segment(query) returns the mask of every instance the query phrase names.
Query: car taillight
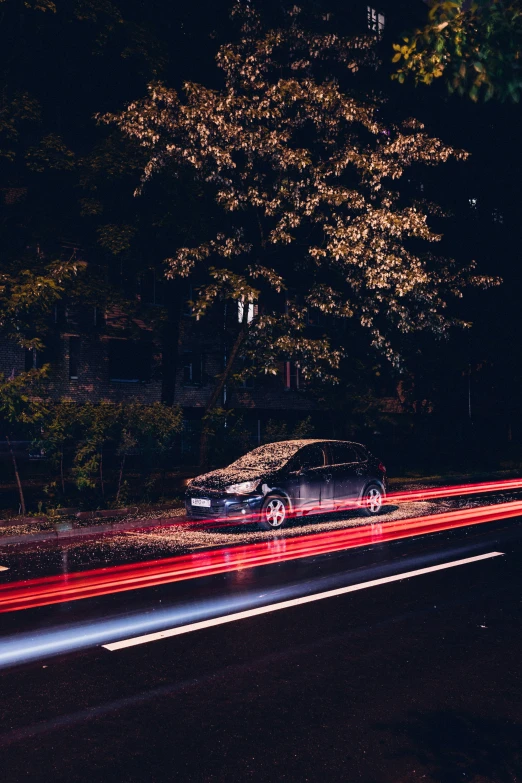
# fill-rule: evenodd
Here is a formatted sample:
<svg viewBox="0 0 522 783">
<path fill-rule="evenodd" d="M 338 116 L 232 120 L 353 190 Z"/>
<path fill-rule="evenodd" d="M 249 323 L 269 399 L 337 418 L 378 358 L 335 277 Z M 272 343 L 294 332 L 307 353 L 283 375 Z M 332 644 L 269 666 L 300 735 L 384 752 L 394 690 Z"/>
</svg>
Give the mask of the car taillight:
<svg viewBox="0 0 522 783">
<path fill-rule="evenodd" d="M 382 462 L 379 462 L 378 469 L 380 471 L 384 473 L 386 473 L 386 468 Z"/>
</svg>

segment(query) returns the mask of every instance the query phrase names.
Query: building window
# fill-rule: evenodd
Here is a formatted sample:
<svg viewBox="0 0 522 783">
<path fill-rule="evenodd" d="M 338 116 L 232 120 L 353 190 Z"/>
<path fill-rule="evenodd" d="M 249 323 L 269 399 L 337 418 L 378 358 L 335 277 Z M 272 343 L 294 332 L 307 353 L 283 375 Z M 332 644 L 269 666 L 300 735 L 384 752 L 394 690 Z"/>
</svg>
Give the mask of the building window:
<svg viewBox="0 0 522 783">
<path fill-rule="evenodd" d="M 324 314 L 319 309 L 315 308 L 313 309 L 307 309 L 306 314 L 306 322 L 308 326 L 318 327 L 324 325 Z"/>
<path fill-rule="evenodd" d="M 300 370 L 295 362 L 286 361 L 283 368 L 284 382 L 284 386 L 285 390 L 291 390 L 289 389 L 297 390 L 304 387 L 302 375 Z"/>
<path fill-rule="evenodd" d="M 201 385 L 203 378 L 203 355 L 199 353 L 191 351 L 184 351 L 183 380 L 184 385 Z"/>
<path fill-rule="evenodd" d="M 57 325 L 62 325 L 66 323 L 67 319 L 67 308 L 65 303 L 62 301 L 55 304 L 54 309 L 54 323 Z"/>
<path fill-rule="evenodd" d="M 72 380 L 77 380 L 79 372 L 80 344 L 80 337 L 69 337 L 69 378 Z"/>
<path fill-rule="evenodd" d="M 146 382 L 150 380 L 152 359 L 152 348 L 151 344 L 128 340 L 111 340 L 109 343 L 109 375 L 110 381 L 127 383 L 136 382 Z"/>
<path fill-rule="evenodd" d="M 140 284 L 140 294 L 141 302 L 148 305 L 159 306 L 163 305 L 163 280 L 158 278 L 158 276 L 155 270 L 149 270 L 141 277 Z"/>
<path fill-rule="evenodd" d="M 33 369 L 41 369 L 45 365 L 51 363 L 54 357 L 54 354 L 50 346 L 45 346 L 42 350 L 37 352 L 34 348 L 25 350 L 24 367 L 25 371 L 29 371 Z"/>
<path fill-rule="evenodd" d="M 385 18 L 384 14 L 380 13 L 374 8 L 370 6 L 367 6 L 367 25 L 369 30 L 380 38 L 383 34 L 385 23 Z"/>
<path fill-rule="evenodd" d="M 93 310 L 93 327 L 104 327 L 106 319 L 106 314 L 104 309 L 94 305 Z"/>
<path fill-rule="evenodd" d="M 251 323 L 258 313 L 258 307 L 257 303 L 249 302 L 248 304 L 247 323 Z M 245 303 L 243 298 L 238 301 L 238 322 L 241 323 L 243 322 Z"/>
</svg>

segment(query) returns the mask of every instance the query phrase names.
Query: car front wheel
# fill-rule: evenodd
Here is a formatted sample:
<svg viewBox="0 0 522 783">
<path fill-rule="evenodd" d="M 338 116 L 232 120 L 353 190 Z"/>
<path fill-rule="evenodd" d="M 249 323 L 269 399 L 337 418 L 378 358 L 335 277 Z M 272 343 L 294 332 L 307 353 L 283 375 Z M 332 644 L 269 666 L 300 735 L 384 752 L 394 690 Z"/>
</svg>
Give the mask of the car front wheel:
<svg viewBox="0 0 522 783">
<path fill-rule="evenodd" d="M 270 496 L 265 498 L 262 506 L 259 523 L 260 527 L 265 530 L 277 530 L 284 526 L 288 517 L 288 503 L 282 496 Z"/>
<path fill-rule="evenodd" d="M 361 505 L 363 513 L 367 516 L 375 516 L 379 514 L 382 508 L 384 499 L 382 490 L 376 485 L 371 485 L 365 490 L 361 500 Z"/>
</svg>

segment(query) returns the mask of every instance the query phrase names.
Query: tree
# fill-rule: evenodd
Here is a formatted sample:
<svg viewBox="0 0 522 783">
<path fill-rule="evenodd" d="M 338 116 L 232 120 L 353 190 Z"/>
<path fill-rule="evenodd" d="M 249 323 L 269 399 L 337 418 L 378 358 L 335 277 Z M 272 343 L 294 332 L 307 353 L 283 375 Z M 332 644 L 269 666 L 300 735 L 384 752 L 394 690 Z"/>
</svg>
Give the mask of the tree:
<svg viewBox="0 0 522 783">
<path fill-rule="evenodd" d="M 147 480 L 149 484 L 154 480 L 154 471 L 164 466 L 164 458 L 171 451 L 175 435 L 180 431 L 182 423 L 182 414 L 179 408 L 156 403 L 150 405 L 139 403 L 117 404 L 103 402 L 96 405 L 89 403 L 74 407 L 75 421 L 70 423 L 76 426 L 75 434 L 81 431 L 83 437 L 75 443 L 74 472 L 77 486 L 81 490 L 94 490 L 98 485 L 101 497 L 105 503 L 107 496 L 104 463 L 104 454 L 110 450 L 119 457 L 119 467 L 117 473 L 115 499 L 116 505 L 120 502 L 124 481 L 125 464 L 130 451 L 135 449 L 139 450 L 142 473 L 148 476 Z"/>
<path fill-rule="evenodd" d="M 295 439 L 312 438 L 316 432 L 310 416 L 299 421 L 289 432 L 287 423 L 284 421 L 279 421 L 271 419 L 267 421 L 262 442 L 267 443 L 288 439 Z"/>
<path fill-rule="evenodd" d="M 58 468 L 62 497 L 66 496 L 65 474 L 64 465 L 65 451 L 68 446 L 73 447 L 81 426 L 82 419 L 80 408 L 70 401 L 62 401 L 48 404 L 48 409 L 42 423 L 41 432 L 37 440 L 37 445 L 42 448 L 46 457 L 54 468 Z"/>
<path fill-rule="evenodd" d="M 496 98 L 501 101 L 519 102 L 522 91 L 522 3 L 518 0 L 455 0 L 451 2 L 446 1 L 431 4 L 428 23 L 421 29 L 416 29 L 399 44 L 394 44 L 395 54 L 392 61 L 398 63 L 397 72 L 391 77 L 403 83 L 408 76 L 413 76 L 416 83 L 432 84 L 433 79 L 444 78 L 450 92 L 467 95 L 474 101 Z"/>
<path fill-rule="evenodd" d="M 154 478 L 154 469 L 160 467 L 165 468 L 164 460 L 167 454 L 171 453 L 175 435 L 181 431 L 182 423 L 182 412 L 180 408 L 157 403 L 150 405 L 138 403 L 131 403 L 121 407 L 121 430 L 120 441 L 117 451 L 121 458 L 115 502 L 119 503 L 126 457 L 130 449 L 139 448 L 140 462 L 149 475 L 149 490 Z"/>
<path fill-rule="evenodd" d="M 34 438 L 48 414 L 48 406 L 42 388 L 42 383 L 47 373 L 47 367 L 32 371 L 7 379 L 0 373 L 0 418 L 12 426 L 16 427 L 18 432 L 23 432 Z M 11 456 L 20 500 L 20 507 L 22 514 L 26 514 L 26 503 L 15 454 L 12 449 L 10 436 L 5 434 Z"/>
<path fill-rule="evenodd" d="M 103 402 L 98 405 L 87 403 L 83 405 L 79 411 L 79 419 L 83 433 L 83 438 L 76 451 L 74 461 L 74 471 L 77 485 L 79 489 L 94 489 L 99 481 L 100 493 L 101 497 L 105 500 L 104 451 L 110 445 L 118 444 L 120 438 L 122 409 L 120 405 Z"/>
<path fill-rule="evenodd" d="M 163 200 L 156 198 L 152 205 L 141 202 L 138 210 L 132 196 L 132 182 L 143 165 L 143 154 L 138 145 L 123 138 L 119 132 L 98 126 L 94 113 L 123 105 L 150 80 L 164 74 L 169 58 L 176 62 L 186 53 L 178 46 L 186 29 L 176 23 L 178 12 L 157 0 L 145 4 L 138 0 L 83 0 L 74 3 L 32 2 L 21 0 L 0 0 L 2 45 L 0 53 L 0 236 L 1 258 L 0 297 L 0 329 L 3 336 L 29 348 L 43 349 L 51 333 L 53 309 L 66 299 L 71 312 L 77 303 L 96 306 L 101 313 L 116 303 L 130 330 L 135 329 L 140 279 L 150 271 L 154 248 L 161 259 L 161 231 L 171 231 L 178 217 L 165 214 Z M 149 322 L 158 337 L 176 343 L 177 300 L 175 291 L 165 313 L 141 307 L 140 322 Z M 166 382 L 171 403 L 173 367 Z"/>
<path fill-rule="evenodd" d="M 369 343 L 397 362 L 396 337 L 401 333 L 424 329 L 443 335 L 457 320 L 446 313 L 447 300 L 461 295 L 465 285 L 493 283 L 472 273 L 473 263 L 464 269 L 423 249 L 421 244 L 435 242 L 441 237 L 429 227 L 428 218 L 436 209 L 428 204 L 407 202 L 397 188 L 406 171 L 421 164 L 435 165 L 453 158 L 464 160 L 467 155 L 428 135 L 415 119 L 396 124 L 386 121 L 383 103 L 368 95 L 357 99 L 355 73 L 374 59 L 369 39 L 343 39 L 331 33 L 308 32 L 297 8 L 277 27 L 266 27 L 249 4 L 237 3 L 232 13 L 242 21 L 239 41 L 220 48 L 216 61 L 224 74 L 224 88 L 217 90 L 186 82 L 183 96 L 161 84 L 150 84 L 148 97 L 131 103 L 122 114 L 105 116 L 105 122 L 115 122 L 149 154 L 141 189 L 162 170 L 186 177 L 188 170 L 199 184 L 218 231 L 195 247 L 178 247 L 166 261 L 168 278 L 192 278 L 199 290 L 193 304 L 195 317 L 200 318 L 219 300 L 230 300 L 243 316 L 223 374 L 218 377 L 207 404 L 207 413 L 218 404 L 221 391 L 241 353 L 248 358 L 256 373 L 276 373 L 279 361 L 293 359 L 306 379 L 334 380 L 343 350 L 337 336 L 344 320 L 367 330 Z M 331 318 L 331 326 L 320 336 L 307 330 L 307 318 L 318 310 Z M 257 317 L 248 305 L 259 301 Z"/>
</svg>

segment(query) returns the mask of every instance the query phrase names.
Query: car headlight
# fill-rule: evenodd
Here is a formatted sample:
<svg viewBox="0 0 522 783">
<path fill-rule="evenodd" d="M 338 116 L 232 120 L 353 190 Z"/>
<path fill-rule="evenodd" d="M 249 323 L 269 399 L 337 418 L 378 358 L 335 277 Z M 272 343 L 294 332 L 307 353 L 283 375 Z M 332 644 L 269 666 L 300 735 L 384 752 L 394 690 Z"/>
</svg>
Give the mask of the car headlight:
<svg viewBox="0 0 522 783">
<path fill-rule="evenodd" d="M 226 487 L 226 493 L 231 494 L 247 494 L 253 492 L 256 488 L 259 482 L 257 481 L 246 481 Z"/>
</svg>

